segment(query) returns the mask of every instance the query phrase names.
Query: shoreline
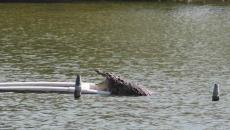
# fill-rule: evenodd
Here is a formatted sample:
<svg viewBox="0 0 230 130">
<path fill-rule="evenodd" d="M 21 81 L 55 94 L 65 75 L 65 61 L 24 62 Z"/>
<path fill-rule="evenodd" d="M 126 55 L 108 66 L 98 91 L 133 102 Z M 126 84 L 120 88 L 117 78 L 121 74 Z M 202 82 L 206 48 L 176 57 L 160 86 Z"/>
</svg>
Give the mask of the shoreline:
<svg viewBox="0 0 230 130">
<path fill-rule="evenodd" d="M 195 3 L 202 4 L 225 4 L 230 3 L 230 0 L 1 0 L 0 3 L 80 3 L 85 2 L 83 3 L 100 2 L 131 2 L 145 2 L 162 3 L 176 3 L 197 4 Z"/>
</svg>

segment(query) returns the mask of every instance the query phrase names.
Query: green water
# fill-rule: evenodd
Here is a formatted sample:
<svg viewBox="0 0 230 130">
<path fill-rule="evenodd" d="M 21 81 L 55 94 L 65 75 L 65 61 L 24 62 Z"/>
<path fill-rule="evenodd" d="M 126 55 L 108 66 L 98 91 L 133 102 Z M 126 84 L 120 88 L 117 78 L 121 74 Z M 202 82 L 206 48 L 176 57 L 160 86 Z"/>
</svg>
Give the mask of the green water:
<svg viewBox="0 0 230 130">
<path fill-rule="evenodd" d="M 92 71 L 97 68 L 116 73 L 146 86 L 155 92 L 155 96 L 147 97 L 108 97 L 97 95 L 85 95 L 79 100 L 73 100 L 73 95 L 45 94 L 26 94 L 0 93 L 0 128 L 7 129 L 66 129 L 70 128 L 83 129 L 167 129 L 230 129 L 229 107 L 230 63 L 230 6 L 218 5 L 192 5 L 169 3 L 131 2 L 102 2 L 96 3 L 92 3 L 52 4 L 0 4 L 0 81 L 74 81 L 77 73 L 81 74 L 85 82 L 97 82 L 103 80 Z M 215 103 L 211 102 L 211 90 L 213 83 L 221 83 L 221 95 L 220 102 Z"/>
</svg>

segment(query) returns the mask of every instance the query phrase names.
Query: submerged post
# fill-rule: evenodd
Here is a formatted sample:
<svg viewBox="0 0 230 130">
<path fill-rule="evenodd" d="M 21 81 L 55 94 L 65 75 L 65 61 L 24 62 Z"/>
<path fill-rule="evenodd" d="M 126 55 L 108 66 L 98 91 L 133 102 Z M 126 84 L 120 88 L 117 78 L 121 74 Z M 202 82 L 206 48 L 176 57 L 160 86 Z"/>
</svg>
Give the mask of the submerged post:
<svg viewBox="0 0 230 130">
<path fill-rule="evenodd" d="M 214 84 L 213 93 L 212 97 L 212 101 L 219 101 L 219 84 Z"/>
<path fill-rule="evenodd" d="M 80 98 L 82 89 L 81 86 L 81 79 L 80 75 L 77 75 L 76 81 L 75 84 L 74 97 L 76 99 Z"/>
</svg>

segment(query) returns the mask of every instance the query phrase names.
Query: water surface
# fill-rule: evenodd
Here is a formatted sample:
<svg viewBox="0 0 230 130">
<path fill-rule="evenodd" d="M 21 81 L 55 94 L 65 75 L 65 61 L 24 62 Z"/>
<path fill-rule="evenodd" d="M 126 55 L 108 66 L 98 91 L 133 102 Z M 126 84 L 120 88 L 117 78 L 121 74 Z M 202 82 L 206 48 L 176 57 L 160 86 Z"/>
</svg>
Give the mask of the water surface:
<svg viewBox="0 0 230 130">
<path fill-rule="evenodd" d="M 74 100 L 72 95 L 60 94 L 28 94 L 0 93 L 0 128 L 5 129 L 110 129 L 118 130 L 127 129 L 191 129 L 195 130 L 204 129 L 229 129 L 230 113 L 229 105 L 230 93 L 230 43 L 230 6 L 216 5 L 191 5 L 160 3 L 136 2 L 113 3 L 109 2 L 95 3 L 49 4 L 0 4 L 0 81 L 74 81 L 77 73 L 81 74 L 84 81 L 97 82 L 103 80 L 92 70 L 99 68 L 115 73 L 146 86 L 155 92 L 155 96 L 147 97 L 124 97 L 92 95 L 85 95 L 79 100 Z M 211 90 L 214 83 L 221 83 L 221 98 L 219 102 L 211 102 Z"/>
</svg>

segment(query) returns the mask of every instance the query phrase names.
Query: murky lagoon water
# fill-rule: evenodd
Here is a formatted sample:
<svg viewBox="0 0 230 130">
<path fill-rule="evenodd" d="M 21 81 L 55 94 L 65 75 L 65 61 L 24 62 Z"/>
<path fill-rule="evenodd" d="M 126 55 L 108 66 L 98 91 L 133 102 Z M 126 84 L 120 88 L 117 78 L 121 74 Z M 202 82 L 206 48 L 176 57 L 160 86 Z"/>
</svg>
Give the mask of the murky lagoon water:
<svg viewBox="0 0 230 130">
<path fill-rule="evenodd" d="M 155 96 L 147 97 L 124 97 L 93 95 L 85 95 L 79 100 L 74 100 L 73 95 L 63 94 L 34 94 L 0 93 L 0 129 L 112 129 L 116 130 L 129 129 L 177 129 L 186 130 L 191 129 L 195 130 L 204 129 L 230 129 L 230 113 L 230 42 L 230 6 L 212 5 L 195 5 L 126 2 L 122 3 L 85 3 L 63 4 L 0 4 L 0 81 L 74 81 L 77 72 L 83 76 L 84 81 L 93 82 L 99 82 L 103 79 L 97 76 L 92 69 L 99 68 L 116 73 L 146 86 L 155 92 Z M 219 102 L 211 102 L 211 90 L 214 83 L 221 83 L 221 98 Z"/>
</svg>

